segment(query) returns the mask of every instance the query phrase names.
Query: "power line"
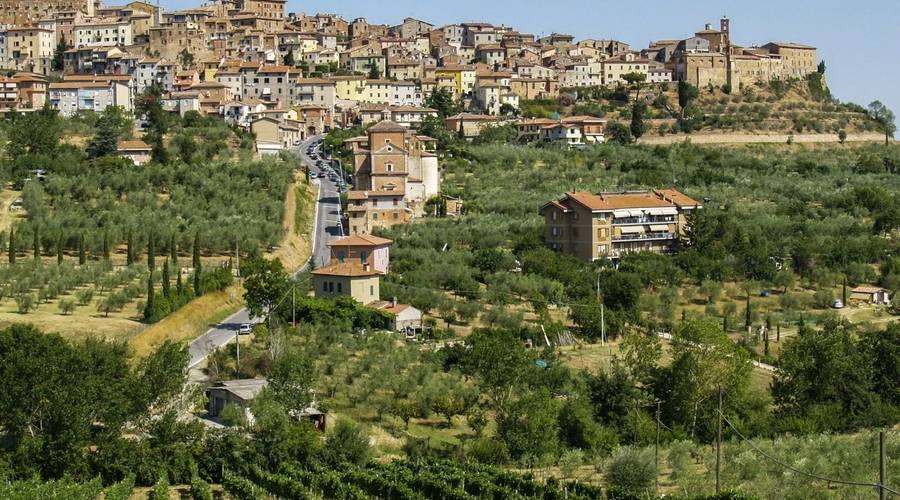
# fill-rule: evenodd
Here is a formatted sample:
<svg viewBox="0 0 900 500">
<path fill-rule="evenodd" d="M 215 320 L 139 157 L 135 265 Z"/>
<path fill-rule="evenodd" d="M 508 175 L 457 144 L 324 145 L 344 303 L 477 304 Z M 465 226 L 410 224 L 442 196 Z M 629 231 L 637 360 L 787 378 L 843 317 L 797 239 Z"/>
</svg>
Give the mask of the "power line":
<svg viewBox="0 0 900 500">
<path fill-rule="evenodd" d="M 831 483 L 853 486 L 858 486 L 874 488 L 881 488 L 888 492 L 900 496 L 900 492 L 894 490 L 884 485 L 875 483 L 851 481 L 829 478 L 805 471 L 801 470 L 786 463 L 762 450 L 747 438 L 725 417 L 724 412 L 719 412 L 720 416 L 737 435 L 754 450 L 765 457 L 779 465 L 792 471 L 815 479 Z"/>
</svg>

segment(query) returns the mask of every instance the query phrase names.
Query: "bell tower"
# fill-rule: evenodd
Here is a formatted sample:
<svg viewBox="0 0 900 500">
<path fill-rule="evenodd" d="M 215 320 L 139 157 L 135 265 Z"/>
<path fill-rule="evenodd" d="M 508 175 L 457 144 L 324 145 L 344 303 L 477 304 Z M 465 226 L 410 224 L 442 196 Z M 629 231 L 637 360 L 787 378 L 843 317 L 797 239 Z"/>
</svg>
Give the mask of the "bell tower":
<svg viewBox="0 0 900 500">
<path fill-rule="evenodd" d="M 725 48 L 730 48 L 730 20 L 727 16 L 723 16 L 720 21 L 720 30 L 722 34 L 722 42 Z"/>
</svg>

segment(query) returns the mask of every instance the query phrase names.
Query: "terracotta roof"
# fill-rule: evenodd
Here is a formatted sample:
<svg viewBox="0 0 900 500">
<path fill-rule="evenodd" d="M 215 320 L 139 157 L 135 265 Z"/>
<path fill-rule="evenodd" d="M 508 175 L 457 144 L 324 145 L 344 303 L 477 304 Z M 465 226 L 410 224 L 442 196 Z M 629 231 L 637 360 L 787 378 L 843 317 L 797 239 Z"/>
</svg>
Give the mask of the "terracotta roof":
<svg viewBox="0 0 900 500">
<path fill-rule="evenodd" d="M 670 201 L 680 207 L 689 207 L 700 206 L 701 204 L 695 200 L 685 195 L 679 191 L 673 188 L 669 188 L 656 190 L 657 194 Z"/>
<path fill-rule="evenodd" d="M 333 247 L 352 246 L 375 246 L 388 245 L 392 243 L 392 240 L 371 235 L 354 235 L 341 239 L 335 240 L 329 243 L 329 246 Z"/>
<path fill-rule="evenodd" d="M 371 132 L 405 132 L 408 130 L 406 128 L 392 121 L 388 120 L 384 120 L 373 126 L 368 130 Z"/>
<path fill-rule="evenodd" d="M 376 276 L 380 274 L 379 272 L 374 270 L 371 266 L 364 266 L 357 261 L 349 262 L 337 263 L 321 268 L 311 271 L 313 275 L 335 276 L 356 277 L 363 277 Z"/>
<path fill-rule="evenodd" d="M 885 291 L 885 289 L 880 287 L 870 286 L 859 286 L 851 290 L 852 293 L 868 293 L 866 294 L 879 293 Z"/>
<path fill-rule="evenodd" d="M 584 192 L 571 192 L 566 194 L 566 198 L 574 201 L 593 211 L 601 211 L 621 209 L 661 208 L 674 207 L 673 203 L 660 198 L 652 193 L 617 193 L 595 194 Z"/>
</svg>

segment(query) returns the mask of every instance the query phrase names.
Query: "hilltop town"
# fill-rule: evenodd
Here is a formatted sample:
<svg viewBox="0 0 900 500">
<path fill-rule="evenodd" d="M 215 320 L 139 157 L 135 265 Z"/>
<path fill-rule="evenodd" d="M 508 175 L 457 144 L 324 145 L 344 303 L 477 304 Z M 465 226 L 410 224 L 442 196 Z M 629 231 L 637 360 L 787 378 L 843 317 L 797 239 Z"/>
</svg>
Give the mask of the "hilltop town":
<svg viewBox="0 0 900 500">
<path fill-rule="evenodd" d="M 42 0 L 35 2 L 1 1 L 0 67 L 7 69 L 0 109 L 35 110 L 47 103 L 66 117 L 84 110 L 102 111 L 109 104 L 132 110 L 135 97 L 156 84 L 162 89 L 165 109 L 181 114 L 191 111 L 220 115 L 243 126 L 262 116 L 299 121 L 262 141 L 283 144 L 338 126 L 389 119 L 409 128 L 437 111 L 426 106 L 434 92 L 446 90 L 462 112 L 447 124 L 469 138 L 500 116 L 516 118 L 524 103 L 558 98 L 562 94 L 589 88 L 635 86 L 666 88 L 672 82 L 683 81 L 695 87 L 733 90 L 773 81 L 801 80 L 819 69 L 816 48 L 802 43 L 772 41 L 743 47 L 732 39 L 730 20 L 722 17 L 717 30 L 710 23 L 695 33 L 652 42 L 642 49 L 614 39 L 579 39 L 559 32 L 542 37 L 482 21 L 439 26 L 410 17 L 395 25 L 371 24 L 361 17 L 349 21 L 332 14 L 301 15 L 287 12 L 284 0 L 219 0 L 190 9 L 169 11 L 140 0 L 123 5 L 103 5 L 94 0 Z M 605 121 L 596 117 L 576 116 L 565 125 L 575 126 L 575 133 L 565 131 L 561 123 L 539 122 L 543 139 L 585 142 L 603 141 Z M 276 112 L 295 109 L 291 116 Z M 528 138 L 527 123 L 521 131 Z"/>
</svg>

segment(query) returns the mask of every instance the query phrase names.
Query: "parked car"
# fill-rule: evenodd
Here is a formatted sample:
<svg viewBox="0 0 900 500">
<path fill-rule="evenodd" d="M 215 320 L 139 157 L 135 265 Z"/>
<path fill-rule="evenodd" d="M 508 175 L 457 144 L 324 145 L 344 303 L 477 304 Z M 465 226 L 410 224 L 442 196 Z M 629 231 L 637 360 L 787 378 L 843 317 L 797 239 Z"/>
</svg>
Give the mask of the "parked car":
<svg viewBox="0 0 900 500">
<path fill-rule="evenodd" d="M 249 323 L 245 323 L 240 325 L 238 331 L 239 335 L 249 335 L 252 331 L 252 327 Z"/>
<path fill-rule="evenodd" d="M 832 304 L 832 308 L 837 309 L 841 309 L 845 307 L 845 306 L 842 300 L 838 299 L 835 299 Z"/>
</svg>

